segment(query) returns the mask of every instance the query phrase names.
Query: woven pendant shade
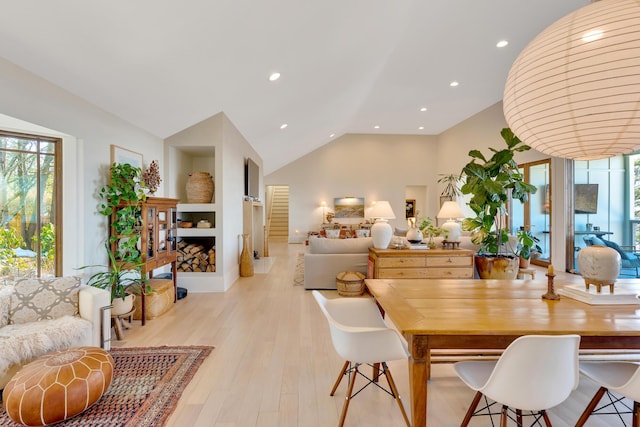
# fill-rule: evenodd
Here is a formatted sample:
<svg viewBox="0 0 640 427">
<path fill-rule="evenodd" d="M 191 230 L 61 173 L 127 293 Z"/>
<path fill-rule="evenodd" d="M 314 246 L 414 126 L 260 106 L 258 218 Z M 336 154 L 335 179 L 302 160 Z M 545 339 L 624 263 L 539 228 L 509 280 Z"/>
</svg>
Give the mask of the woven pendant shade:
<svg viewBox="0 0 640 427">
<path fill-rule="evenodd" d="M 517 136 L 533 148 L 548 155 L 579 160 L 593 160 L 632 152 L 640 147 L 640 0 L 601 0 L 590 4 L 566 16 L 553 24 L 536 37 L 521 53 L 510 70 L 504 92 L 503 105 L 506 121 Z"/>
</svg>

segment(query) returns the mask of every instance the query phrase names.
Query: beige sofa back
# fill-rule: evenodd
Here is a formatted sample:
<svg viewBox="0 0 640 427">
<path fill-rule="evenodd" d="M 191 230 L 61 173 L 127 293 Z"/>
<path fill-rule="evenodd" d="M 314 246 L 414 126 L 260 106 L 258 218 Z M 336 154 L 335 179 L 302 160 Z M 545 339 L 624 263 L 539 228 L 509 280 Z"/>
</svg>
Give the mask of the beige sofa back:
<svg viewBox="0 0 640 427">
<path fill-rule="evenodd" d="M 362 238 L 335 239 L 312 237 L 309 240 L 309 253 L 314 254 L 336 254 L 359 253 L 368 253 L 369 247 L 372 246 L 372 237 Z"/>
</svg>

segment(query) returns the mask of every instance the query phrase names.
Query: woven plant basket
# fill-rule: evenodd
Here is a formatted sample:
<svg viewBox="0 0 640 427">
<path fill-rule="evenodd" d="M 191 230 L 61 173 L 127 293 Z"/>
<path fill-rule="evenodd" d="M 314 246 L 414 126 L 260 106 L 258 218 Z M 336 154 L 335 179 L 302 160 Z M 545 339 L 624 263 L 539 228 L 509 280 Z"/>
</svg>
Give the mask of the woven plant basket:
<svg viewBox="0 0 640 427">
<path fill-rule="evenodd" d="M 214 184 L 213 179 L 209 173 L 205 172 L 194 172 L 190 174 L 186 184 L 187 202 L 190 203 L 211 203 L 214 195 Z"/>
<path fill-rule="evenodd" d="M 365 283 L 364 281 L 365 275 L 359 272 L 347 271 L 338 274 L 336 278 L 336 285 L 339 295 L 347 297 L 353 297 L 360 296 L 364 293 Z"/>
</svg>

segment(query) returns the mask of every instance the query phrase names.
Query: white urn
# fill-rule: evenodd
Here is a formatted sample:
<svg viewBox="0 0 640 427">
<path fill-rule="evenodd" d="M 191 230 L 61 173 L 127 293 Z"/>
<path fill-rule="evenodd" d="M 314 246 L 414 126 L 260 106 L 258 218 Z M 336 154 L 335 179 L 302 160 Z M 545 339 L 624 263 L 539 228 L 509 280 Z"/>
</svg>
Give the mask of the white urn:
<svg viewBox="0 0 640 427">
<path fill-rule="evenodd" d="M 597 245 L 583 247 L 578 253 L 577 263 L 581 274 L 587 283 L 615 283 L 620 271 L 621 263 L 621 258 L 618 252 L 611 248 Z"/>
<path fill-rule="evenodd" d="M 412 227 L 407 231 L 406 236 L 407 240 L 412 244 L 421 243 L 423 239 L 423 235 L 420 229 L 416 227 Z"/>
</svg>

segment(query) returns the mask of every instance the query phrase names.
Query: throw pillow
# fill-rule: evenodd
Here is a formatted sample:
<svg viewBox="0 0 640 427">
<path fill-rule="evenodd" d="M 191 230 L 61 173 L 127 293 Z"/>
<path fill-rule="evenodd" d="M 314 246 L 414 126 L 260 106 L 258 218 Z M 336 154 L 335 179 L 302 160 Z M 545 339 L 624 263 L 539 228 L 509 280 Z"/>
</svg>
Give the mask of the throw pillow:
<svg viewBox="0 0 640 427">
<path fill-rule="evenodd" d="M 0 286 L 0 327 L 6 326 L 8 323 L 10 306 L 11 300 L 11 296 L 13 292 L 13 286 Z"/>
<path fill-rule="evenodd" d="M 56 319 L 66 315 L 75 315 L 79 314 L 78 301 L 78 294 L 81 282 L 79 277 L 58 277 L 54 278 L 22 278 L 16 280 L 9 313 L 9 324 L 19 324 L 41 320 Z"/>
</svg>

